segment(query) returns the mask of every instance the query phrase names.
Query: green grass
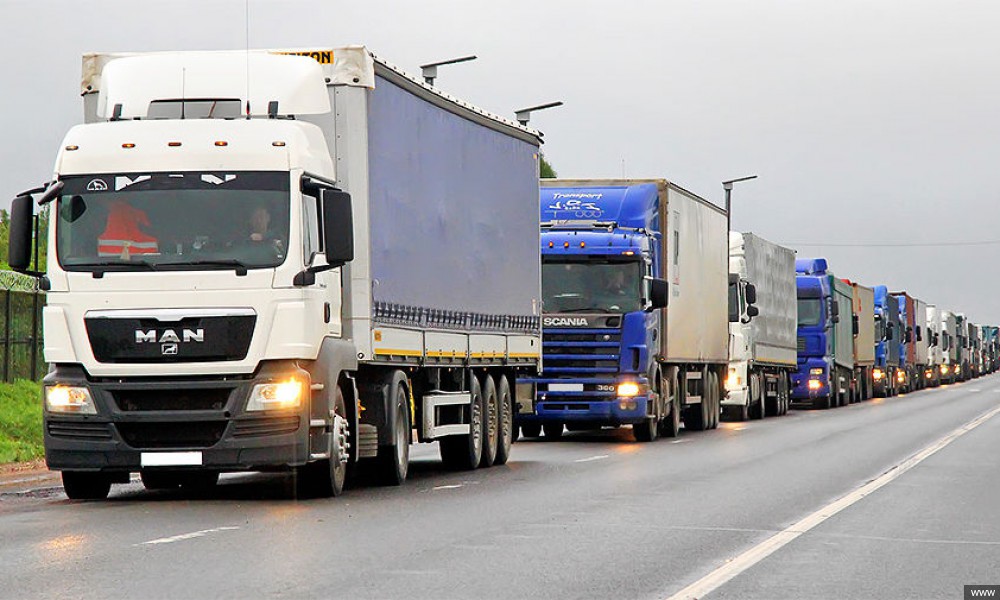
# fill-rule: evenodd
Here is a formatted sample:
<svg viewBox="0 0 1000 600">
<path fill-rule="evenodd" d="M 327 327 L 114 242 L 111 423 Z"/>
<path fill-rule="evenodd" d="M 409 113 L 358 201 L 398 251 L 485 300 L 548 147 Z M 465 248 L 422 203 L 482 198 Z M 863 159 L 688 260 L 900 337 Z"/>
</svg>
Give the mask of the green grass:
<svg viewBox="0 0 1000 600">
<path fill-rule="evenodd" d="M 41 383 L 25 380 L 19 380 L 12 384 L 0 383 L 0 464 L 38 459 L 44 456 L 41 396 Z"/>
</svg>

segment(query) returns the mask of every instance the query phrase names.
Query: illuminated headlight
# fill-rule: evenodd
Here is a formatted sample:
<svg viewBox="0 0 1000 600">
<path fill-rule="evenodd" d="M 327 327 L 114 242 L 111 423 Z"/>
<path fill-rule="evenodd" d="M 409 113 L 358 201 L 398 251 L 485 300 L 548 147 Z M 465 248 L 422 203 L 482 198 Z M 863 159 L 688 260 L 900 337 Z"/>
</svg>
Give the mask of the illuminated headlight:
<svg viewBox="0 0 1000 600">
<path fill-rule="evenodd" d="M 814 368 L 810 369 L 810 375 L 823 375 L 824 373 L 824 369 L 822 368 Z"/>
<path fill-rule="evenodd" d="M 726 387 L 731 390 L 738 389 L 742 387 L 742 379 L 740 375 L 734 370 L 730 370 L 726 382 Z"/>
<path fill-rule="evenodd" d="M 633 397 L 639 395 L 640 391 L 639 385 L 634 382 L 621 382 L 617 388 L 617 395 L 621 397 Z"/>
<path fill-rule="evenodd" d="M 898 382 L 902 383 L 905 379 L 905 372 L 902 371 L 898 371 L 896 377 Z"/>
<path fill-rule="evenodd" d="M 958 374 L 960 371 L 960 365 L 956 364 L 954 367 L 954 373 Z"/>
<path fill-rule="evenodd" d="M 940 372 L 942 375 L 947 374 L 948 370 L 948 366 L 946 365 L 941 365 L 940 368 Z"/>
<path fill-rule="evenodd" d="M 931 379 L 933 375 L 933 371 L 929 369 L 925 371 L 925 378 L 930 379 Z"/>
<path fill-rule="evenodd" d="M 808 382 L 808 389 L 813 390 L 819 390 L 822 386 L 822 382 L 818 380 L 814 379 L 810 379 Z"/>
<path fill-rule="evenodd" d="M 247 403 L 247 411 L 275 410 L 297 408 L 301 405 L 304 394 L 305 384 L 300 380 L 294 378 L 285 381 L 255 385 Z"/>
<path fill-rule="evenodd" d="M 874 369 L 873 372 L 873 379 L 877 381 L 881 380 L 884 376 L 883 370 L 879 369 Z"/>
<path fill-rule="evenodd" d="M 77 387 L 56 385 L 45 387 L 45 402 L 46 410 L 52 413 L 97 414 L 96 408 L 88 388 L 84 387 Z"/>
</svg>

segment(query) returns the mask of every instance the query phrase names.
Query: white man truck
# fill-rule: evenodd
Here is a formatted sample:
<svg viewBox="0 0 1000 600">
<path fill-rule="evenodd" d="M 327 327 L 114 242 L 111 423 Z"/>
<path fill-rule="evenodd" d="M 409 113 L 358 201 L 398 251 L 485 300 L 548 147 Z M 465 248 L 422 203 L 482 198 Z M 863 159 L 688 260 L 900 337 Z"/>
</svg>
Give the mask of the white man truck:
<svg viewBox="0 0 1000 600">
<path fill-rule="evenodd" d="M 47 273 L 36 273 L 48 295 L 44 316 L 45 357 L 52 367 L 44 383 L 46 460 L 60 472 L 69 498 L 101 498 L 136 471 L 149 488 L 211 486 L 226 471 L 283 470 L 294 472 L 298 491 L 316 495 L 339 495 L 348 470 L 366 471 L 390 485 L 406 479 L 411 439 L 440 442 L 441 458 L 451 467 L 468 469 L 506 462 L 512 439 L 513 393 L 519 376 L 535 373 L 540 360 L 540 271 L 537 202 L 538 133 L 443 94 L 376 58 L 362 46 L 310 52 L 263 51 L 85 55 L 83 85 L 86 124 L 71 128 L 60 150 L 52 183 L 19 196 L 12 205 L 10 263 L 28 272 L 33 203 L 50 206 Z"/>
<path fill-rule="evenodd" d="M 724 414 L 728 419 L 742 421 L 786 414 L 789 404 L 789 375 L 797 369 L 797 304 L 795 251 L 770 242 L 751 233 L 729 232 L 729 300 L 730 346 L 729 370 L 726 385 L 728 395 L 722 402 Z"/>
</svg>

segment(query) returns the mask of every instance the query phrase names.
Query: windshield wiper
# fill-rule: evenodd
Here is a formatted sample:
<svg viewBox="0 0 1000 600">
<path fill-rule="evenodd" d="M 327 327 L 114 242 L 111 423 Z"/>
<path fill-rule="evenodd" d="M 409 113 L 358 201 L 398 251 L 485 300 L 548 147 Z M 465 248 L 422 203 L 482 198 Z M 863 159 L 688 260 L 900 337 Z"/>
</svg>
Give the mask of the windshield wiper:
<svg viewBox="0 0 1000 600">
<path fill-rule="evenodd" d="M 67 264 L 67 267 L 74 268 L 92 269 L 92 274 L 94 278 L 101 278 L 106 271 L 129 270 L 135 268 L 152 271 L 157 270 L 157 265 L 153 263 L 146 261 L 124 262 L 120 260 L 106 260 L 99 261 L 76 263 Z"/>
<path fill-rule="evenodd" d="M 206 260 L 175 262 L 162 262 L 158 263 L 158 267 L 172 267 L 177 266 L 181 267 L 190 266 L 196 267 L 200 266 L 215 267 L 230 267 L 234 268 L 237 276 L 245 276 L 248 272 L 248 266 L 244 263 L 235 259 L 210 259 Z"/>
</svg>

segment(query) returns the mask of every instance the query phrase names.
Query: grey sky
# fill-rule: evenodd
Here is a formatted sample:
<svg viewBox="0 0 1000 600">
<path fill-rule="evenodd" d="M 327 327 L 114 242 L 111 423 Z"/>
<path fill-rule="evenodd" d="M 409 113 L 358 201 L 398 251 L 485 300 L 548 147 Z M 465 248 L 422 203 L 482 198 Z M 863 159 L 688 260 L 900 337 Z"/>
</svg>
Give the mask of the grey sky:
<svg viewBox="0 0 1000 600">
<path fill-rule="evenodd" d="M 546 133 L 545 153 L 562 176 L 663 176 L 717 202 L 722 202 L 721 180 L 756 173 L 761 177 L 734 189 L 734 226 L 779 242 L 916 243 L 1000 240 L 995 173 L 1000 153 L 1000 35 L 1000 4 L 991 1 L 937 0 L 625 0 L 363 1 L 249 0 L 251 47 L 324 47 L 360 43 L 413 73 L 422 62 L 474 53 L 479 61 L 440 69 L 439 87 L 495 112 L 510 115 L 515 108 L 561 99 L 565 107 L 537 114 L 531 123 Z M 47 180 L 64 131 L 80 120 L 79 80 L 82 51 L 106 51 L 243 48 L 246 39 L 245 0 L 89 1 L 0 0 L 0 54 L 5 60 L 0 101 L 0 199 Z M 999 245 L 916 248 L 855 248 L 800 246 L 799 256 L 825 255 L 838 276 L 908 290 L 925 301 L 968 313 L 974 321 L 1000 323 L 1000 279 L 992 275 Z"/>
</svg>

